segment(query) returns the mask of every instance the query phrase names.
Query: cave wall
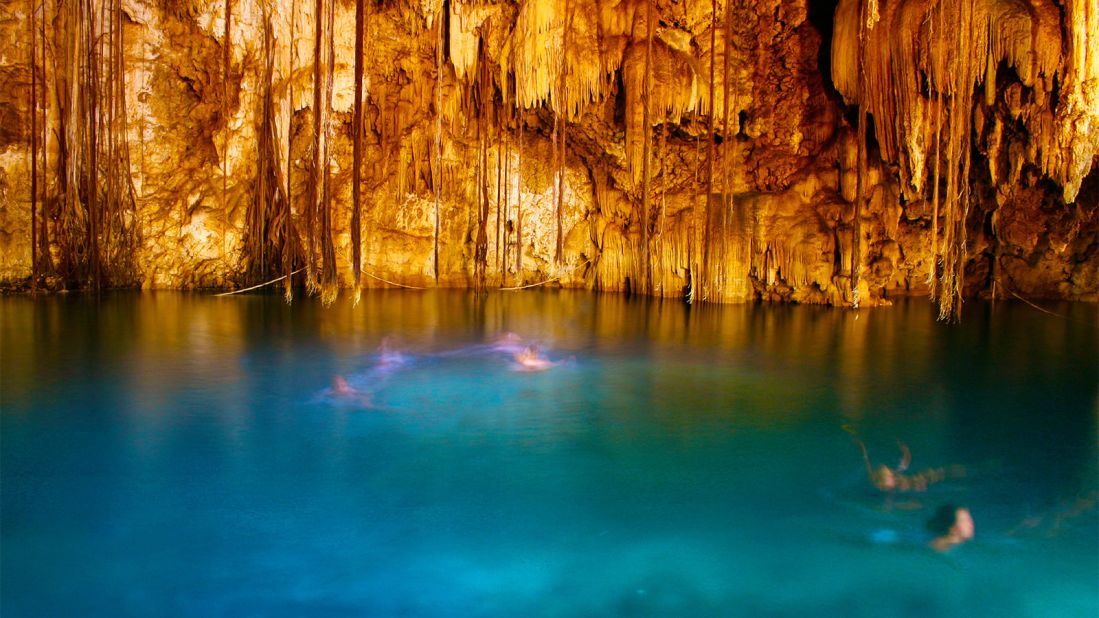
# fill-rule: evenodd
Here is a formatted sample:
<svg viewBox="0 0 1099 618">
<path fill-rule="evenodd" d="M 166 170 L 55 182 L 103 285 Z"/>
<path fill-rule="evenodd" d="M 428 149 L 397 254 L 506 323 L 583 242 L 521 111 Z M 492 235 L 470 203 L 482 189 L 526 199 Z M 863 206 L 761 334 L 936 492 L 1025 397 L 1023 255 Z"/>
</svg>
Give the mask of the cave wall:
<svg viewBox="0 0 1099 618">
<path fill-rule="evenodd" d="M 638 292 L 711 301 L 782 300 L 838 304 L 876 304 L 895 294 L 926 293 L 941 255 L 930 229 L 947 223 L 932 203 L 933 157 L 949 158 L 929 141 L 936 100 L 968 102 L 965 147 L 972 159 L 964 181 L 970 196 L 964 217 L 963 293 L 1095 299 L 1099 290 L 1099 176 L 1099 55 L 1094 44 L 1099 2 L 970 2 L 972 22 L 985 24 L 983 54 L 924 30 L 941 3 L 840 1 L 834 17 L 811 15 L 805 1 L 716 2 L 620 0 L 439 1 L 365 2 L 361 200 L 362 285 L 515 287 L 553 280 L 553 285 Z M 50 287 L 84 285 L 98 272 L 103 284 L 155 288 L 242 287 L 295 271 L 295 282 L 322 289 L 327 268 L 340 288 L 354 287 L 352 223 L 355 2 L 336 1 L 332 11 L 332 111 L 323 97 L 318 153 L 329 151 L 329 208 L 314 182 L 314 88 L 315 2 L 236 0 L 225 3 L 107 0 L 92 23 L 123 51 L 99 47 L 95 61 L 72 59 L 75 1 L 45 2 L 46 50 L 35 57 L 40 158 L 38 204 L 39 284 Z M 31 265 L 31 3 L 10 2 L 0 7 L 0 31 L 8 42 L 0 59 L 0 281 L 26 282 Z M 72 75 L 113 58 L 120 62 L 126 114 L 98 143 L 99 161 L 93 166 L 74 126 Z M 938 58 L 966 53 L 976 68 L 969 96 L 947 93 Z M 868 110 L 867 162 L 860 170 L 856 107 Z M 328 69 L 326 35 L 321 45 L 322 82 Z M 873 14 L 875 27 L 860 31 L 859 17 Z M 95 169 L 95 185 L 70 180 Z M 100 101 L 100 130 L 111 108 Z"/>
</svg>

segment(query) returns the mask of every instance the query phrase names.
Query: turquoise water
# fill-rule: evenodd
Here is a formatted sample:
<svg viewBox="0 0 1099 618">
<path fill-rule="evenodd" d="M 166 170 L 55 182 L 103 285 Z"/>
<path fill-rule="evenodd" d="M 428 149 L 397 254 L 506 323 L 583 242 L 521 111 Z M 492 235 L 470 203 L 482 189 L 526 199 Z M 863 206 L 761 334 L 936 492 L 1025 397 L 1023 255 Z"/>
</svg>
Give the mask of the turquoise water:
<svg viewBox="0 0 1099 618">
<path fill-rule="evenodd" d="M 1099 323 L 1095 305 L 1047 305 L 1053 316 L 1021 304 L 968 304 L 962 325 L 939 325 L 925 300 L 864 312 L 790 306 L 687 307 L 678 303 L 549 291 L 511 294 L 377 292 L 327 308 L 304 298 L 287 307 L 278 297 L 126 293 L 101 297 L 0 298 L 2 424 L 0 428 L 0 609 L 4 616 L 1086 616 L 1099 616 L 1099 427 Z M 900 440 L 912 451 L 912 470 L 949 466 L 965 471 L 919 494 L 888 497 L 869 486 L 854 432 L 864 441 L 874 462 L 897 464 Z M 976 522 L 975 540 L 942 554 L 928 549 L 924 521 L 945 502 L 969 506 Z M 508 331 L 539 345 L 549 369 L 522 373 L 508 351 L 490 347 Z M 355 393 L 333 393 L 333 376 L 343 376 Z"/>
</svg>

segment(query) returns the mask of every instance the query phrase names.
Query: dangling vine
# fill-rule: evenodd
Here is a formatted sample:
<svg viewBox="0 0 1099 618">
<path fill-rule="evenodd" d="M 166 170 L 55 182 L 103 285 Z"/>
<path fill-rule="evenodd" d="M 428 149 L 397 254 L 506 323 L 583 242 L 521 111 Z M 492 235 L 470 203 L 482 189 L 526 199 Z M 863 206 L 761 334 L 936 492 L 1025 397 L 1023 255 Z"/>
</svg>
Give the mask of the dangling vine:
<svg viewBox="0 0 1099 618">
<path fill-rule="evenodd" d="M 362 140 L 363 112 L 362 108 L 363 88 L 363 52 L 365 11 L 364 0 L 356 0 L 355 9 L 355 29 L 354 92 L 352 126 L 353 154 L 353 178 L 352 183 L 353 199 L 351 223 L 352 265 L 355 293 L 355 300 L 359 298 L 361 271 L 361 192 Z"/>
<path fill-rule="evenodd" d="M 338 285 L 334 245 L 332 235 L 332 187 L 330 145 L 332 138 L 332 108 L 335 60 L 334 43 L 334 22 L 335 0 L 329 0 L 327 7 L 327 79 L 325 85 L 325 98 L 323 152 L 324 169 L 323 199 L 321 219 L 322 269 L 320 283 L 322 304 L 329 305 L 334 302 L 338 295 Z"/>
<path fill-rule="evenodd" d="M 642 94 L 643 108 L 643 165 L 641 229 L 642 257 L 642 293 L 649 294 L 652 288 L 650 233 L 651 189 L 651 148 L 652 126 L 651 109 L 652 87 L 652 42 L 654 27 L 653 0 L 647 0 L 646 9 L 646 37 L 644 87 Z"/>
<path fill-rule="evenodd" d="M 30 53 L 31 81 L 31 105 L 30 109 L 31 123 L 31 177 L 30 188 L 31 248 L 31 291 L 37 290 L 38 278 L 37 212 L 38 200 L 38 89 L 37 75 L 38 71 L 37 54 L 37 33 L 35 17 L 36 10 L 34 6 L 36 0 L 28 0 L 28 17 L 31 40 Z"/>
<path fill-rule="evenodd" d="M 280 159 L 281 146 L 278 139 L 274 97 L 274 38 L 270 14 L 263 8 L 264 40 L 263 54 L 264 62 L 260 116 L 257 128 L 257 162 L 254 195 L 247 208 L 245 238 L 245 255 L 249 282 L 267 281 L 279 270 L 285 277 L 288 265 L 292 272 L 294 261 L 294 249 L 287 181 L 284 179 Z"/>
<path fill-rule="evenodd" d="M 283 236 L 283 276 L 284 298 L 289 304 L 293 297 L 293 280 L 295 251 L 293 249 L 297 233 L 293 218 L 292 174 L 294 131 L 294 119 L 296 108 L 294 85 L 296 42 L 296 21 L 297 5 L 296 0 L 291 0 L 289 24 L 288 59 L 289 66 L 286 77 L 288 92 L 287 136 L 285 179 L 286 217 L 287 223 L 286 232 Z"/>
</svg>

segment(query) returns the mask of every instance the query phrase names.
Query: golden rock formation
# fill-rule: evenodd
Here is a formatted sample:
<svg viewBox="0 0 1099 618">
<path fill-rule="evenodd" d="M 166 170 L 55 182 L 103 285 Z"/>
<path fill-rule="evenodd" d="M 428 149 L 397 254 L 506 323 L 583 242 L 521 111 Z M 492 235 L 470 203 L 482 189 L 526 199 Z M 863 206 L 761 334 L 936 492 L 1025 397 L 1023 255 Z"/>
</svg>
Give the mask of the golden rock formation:
<svg viewBox="0 0 1099 618">
<path fill-rule="evenodd" d="M 0 57 L 0 281 L 44 286 L 243 287 L 282 276 L 331 302 L 341 288 L 390 285 L 510 288 L 541 284 L 639 292 L 715 303 L 759 299 L 851 305 L 879 304 L 896 294 L 929 292 L 940 297 L 944 317 L 958 317 L 963 294 L 1096 298 L 1099 291 L 1099 0 L 840 0 L 835 8 L 800 1 L 591 0 L 238 0 L 159 2 L 148 0 L 15 0 L 0 7 L 0 33 L 11 43 Z"/>
<path fill-rule="evenodd" d="M 1099 3 L 1095 0 L 1068 0 L 1063 7 L 1049 0 L 951 0 L 887 3 L 841 0 L 836 12 L 832 60 L 836 88 L 848 103 L 857 105 L 872 116 L 882 160 L 897 167 L 901 196 L 908 201 L 926 198 L 930 185 L 933 205 L 931 279 L 939 278 L 943 317 L 958 315 L 968 246 L 967 224 L 977 201 L 990 201 L 974 194 L 972 156 L 976 152 L 984 161 L 995 202 L 982 204 L 991 209 L 994 229 L 1002 209 L 1013 209 L 1024 168 L 1060 185 L 1064 204 L 1073 203 L 1099 155 Z M 938 232 L 940 206 L 943 212 L 941 245 Z"/>
</svg>

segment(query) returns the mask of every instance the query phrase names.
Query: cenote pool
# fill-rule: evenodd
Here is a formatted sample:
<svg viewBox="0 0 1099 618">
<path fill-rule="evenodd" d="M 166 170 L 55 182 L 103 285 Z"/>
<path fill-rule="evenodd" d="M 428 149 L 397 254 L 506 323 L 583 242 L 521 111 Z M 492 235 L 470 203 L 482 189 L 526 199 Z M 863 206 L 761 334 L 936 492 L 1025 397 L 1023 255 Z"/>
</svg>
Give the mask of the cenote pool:
<svg viewBox="0 0 1099 618">
<path fill-rule="evenodd" d="M 921 299 L 863 312 L 795 306 L 694 307 L 611 295 L 546 291 L 508 294 L 377 292 L 327 308 L 301 297 L 288 307 L 278 296 L 212 297 L 171 293 L 0 299 L 2 369 L 0 607 L 4 616 L 1051 616 L 1099 616 L 1099 401 L 1099 319 L 1094 304 L 1048 304 L 1053 316 L 1019 303 L 967 303 L 962 325 L 937 324 L 931 304 Z M 954 472 L 924 493 L 887 496 L 869 483 L 857 437 L 875 462 L 897 466 L 903 442 L 912 453 L 911 471 L 941 467 Z M 944 554 L 930 550 L 924 523 L 939 505 L 968 505 L 976 523 L 976 538 Z M 546 371 L 518 372 L 506 332 L 539 344 Z"/>
</svg>

